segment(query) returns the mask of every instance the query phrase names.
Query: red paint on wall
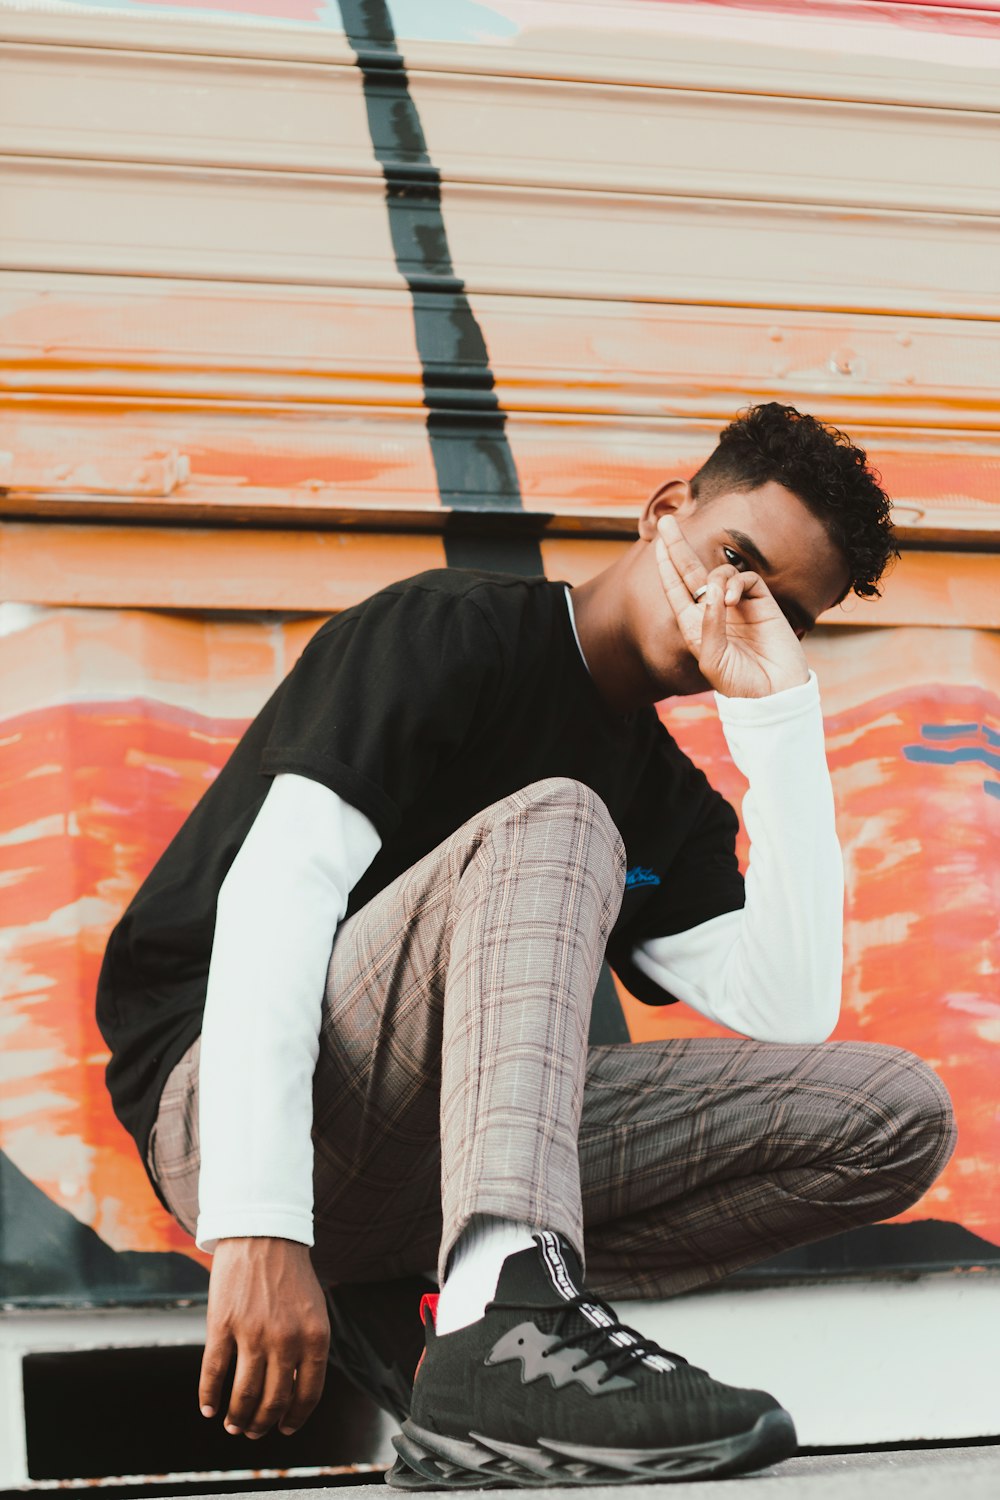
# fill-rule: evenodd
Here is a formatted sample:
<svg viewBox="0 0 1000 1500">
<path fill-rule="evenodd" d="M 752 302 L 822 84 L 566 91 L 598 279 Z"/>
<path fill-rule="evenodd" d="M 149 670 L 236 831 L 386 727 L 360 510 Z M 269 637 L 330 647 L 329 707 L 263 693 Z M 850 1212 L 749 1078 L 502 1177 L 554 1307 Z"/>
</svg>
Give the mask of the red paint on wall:
<svg viewBox="0 0 1000 1500">
<path fill-rule="evenodd" d="M 130 1138 L 114 1118 L 102 1076 L 108 1054 L 93 1013 L 96 982 L 107 935 L 125 904 L 229 754 L 243 727 L 160 706 L 134 702 L 109 705 L 75 704 L 26 714 L 5 723 L 0 734 L 0 804 L 5 812 L 0 841 L 0 886 L 4 890 L 6 1077 L 1 1145 L 47 1194 L 96 1229 L 114 1248 L 194 1250 L 190 1241 L 156 1202 Z"/>
<path fill-rule="evenodd" d="M 888 1043 L 910 1049 L 931 1063 L 950 1089 L 959 1120 L 959 1144 L 952 1162 L 930 1192 L 901 1219 L 948 1218 L 994 1242 L 1000 1242 L 1000 1182 L 996 1170 L 1000 1118 L 997 1114 L 995 1081 L 1000 1060 L 1000 1004 L 996 989 L 1000 871 L 996 857 L 1000 830 L 1000 801 L 986 783 L 1000 784 L 998 746 L 987 737 L 1000 726 L 1000 698 L 986 689 L 930 686 L 886 694 L 826 719 L 828 756 L 834 787 L 847 884 L 843 1010 L 834 1039 Z M 746 786 L 730 760 L 718 719 L 709 703 L 691 699 L 680 711 L 664 714 L 672 733 L 738 809 Z M 730 1034 L 682 1005 L 657 1010 L 622 997 L 633 1039 Z M 906 751 L 962 747 L 976 756 L 946 764 L 911 759 Z M 951 726 L 980 726 L 954 738 L 928 737 L 926 730 Z M 739 852 L 745 862 L 748 844 L 741 829 Z"/>
<path fill-rule="evenodd" d="M 986 35 L 994 37 L 1000 34 L 1000 6 L 992 0 L 921 0 L 829 0 L 645 0 L 652 4 L 688 5 L 702 9 L 706 7 L 794 16 L 833 22 L 858 23 L 871 22 L 964 35 Z"/>
<path fill-rule="evenodd" d="M 106 936 L 126 902 L 228 755 L 244 724 L 142 699 L 113 703 L 81 703 L 37 710 L 6 721 L 0 734 L 0 872 L 6 927 L 6 1113 L 0 1143 L 43 1189 L 119 1248 L 194 1250 L 153 1197 L 131 1141 L 114 1118 L 102 1079 L 107 1053 L 93 1016 L 93 995 Z M 906 747 L 936 745 L 924 732 L 929 724 L 1000 722 L 1000 699 L 983 689 L 926 687 L 879 696 L 828 720 L 827 730 L 849 886 L 844 1014 L 836 1036 L 900 1044 L 929 1059 L 952 1091 L 960 1122 L 959 1152 L 937 1185 L 907 1216 L 953 1219 L 989 1239 L 1000 1242 L 1000 1187 L 995 1170 L 998 1134 L 994 1087 L 1000 1038 L 1000 1008 L 995 999 L 996 917 L 1000 885 L 995 855 L 1000 803 L 983 785 L 998 776 L 986 758 L 934 765 L 907 758 Z M 737 806 L 743 793 L 715 714 L 705 702 L 689 700 L 668 715 L 674 734 Z M 632 1038 L 718 1034 L 719 1029 L 682 1007 L 653 1010 L 624 997 Z M 960 741 L 993 754 L 983 734 Z"/>
</svg>

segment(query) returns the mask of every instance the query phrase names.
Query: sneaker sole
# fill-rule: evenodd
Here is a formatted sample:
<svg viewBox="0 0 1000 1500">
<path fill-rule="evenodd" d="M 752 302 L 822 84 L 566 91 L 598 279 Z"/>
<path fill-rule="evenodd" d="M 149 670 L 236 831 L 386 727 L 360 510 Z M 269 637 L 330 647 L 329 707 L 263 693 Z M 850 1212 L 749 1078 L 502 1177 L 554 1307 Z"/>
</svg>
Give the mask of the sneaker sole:
<svg viewBox="0 0 1000 1500">
<path fill-rule="evenodd" d="M 400 1458 L 385 1477 L 391 1487 L 408 1490 L 595 1485 L 675 1482 L 727 1476 L 765 1467 L 792 1456 L 798 1447 L 792 1416 L 781 1408 L 763 1414 L 749 1431 L 706 1443 L 655 1449 L 616 1449 L 563 1443 L 541 1438 L 535 1447 L 513 1444 L 474 1433 L 464 1440 L 425 1431 L 409 1419 L 393 1442 Z"/>
</svg>

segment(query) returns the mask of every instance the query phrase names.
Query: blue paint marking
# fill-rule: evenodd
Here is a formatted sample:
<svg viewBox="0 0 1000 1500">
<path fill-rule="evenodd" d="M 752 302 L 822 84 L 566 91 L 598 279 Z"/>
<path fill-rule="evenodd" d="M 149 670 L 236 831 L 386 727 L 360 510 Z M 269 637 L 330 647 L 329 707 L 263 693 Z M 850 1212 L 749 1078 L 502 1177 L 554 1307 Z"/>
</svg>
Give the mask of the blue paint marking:
<svg viewBox="0 0 1000 1500">
<path fill-rule="evenodd" d="M 924 738 L 936 740 L 970 736 L 978 733 L 982 727 L 977 723 L 969 723 L 967 724 L 943 725 L 930 724 L 921 726 L 921 734 Z"/>
<path fill-rule="evenodd" d="M 978 762 L 1000 772 L 1000 756 L 982 745 L 961 745 L 948 747 L 918 744 L 903 746 L 902 751 L 903 757 L 913 763 L 944 765 Z M 967 739 L 974 736 L 981 737 L 988 746 L 1000 748 L 1000 734 L 983 724 L 975 723 L 957 723 L 944 725 L 926 724 L 921 726 L 921 735 L 924 740 L 937 741 Z M 983 792 L 990 797 L 1000 799 L 1000 783 L 987 780 L 982 783 Z"/>
<path fill-rule="evenodd" d="M 659 886 L 661 882 L 661 877 L 648 867 L 635 866 L 627 871 L 625 884 L 627 889 L 642 886 Z"/>
<path fill-rule="evenodd" d="M 916 745 L 904 747 L 903 752 L 905 758 L 913 762 L 940 764 L 951 764 L 980 761 L 995 770 L 1000 771 L 1000 755 L 977 747 L 964 747 L 947 750 Z"/>
</svg>

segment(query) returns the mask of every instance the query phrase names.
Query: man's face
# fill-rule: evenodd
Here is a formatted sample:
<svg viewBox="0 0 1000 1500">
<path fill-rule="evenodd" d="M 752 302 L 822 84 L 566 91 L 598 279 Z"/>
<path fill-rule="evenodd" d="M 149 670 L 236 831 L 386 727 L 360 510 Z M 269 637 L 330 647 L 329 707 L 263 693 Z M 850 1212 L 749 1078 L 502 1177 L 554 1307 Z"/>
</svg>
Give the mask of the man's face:
<svg viewBox="0 0 1000 1500">
<path fill-rule="evenodd" d="M 660 582 L 652 544 L 657 516 L 671 511 L 707 571 L 728 563 L 740 571 L 754 571 L 762 578 L 799 639 L 813 627 L 818 616 L 842 599 L 851 582 L 845 558 L 819 521 L 793 493 L 778 483 L 770 482 L 752 492 L 729 492 L 696 503 L 685 485 L 671 484 L 650 501 L 640 524 L 640 539 L 646 543 L 639 558 L 636 602 L 640 614 L 632 628 L 652 677 L 676 685 L 669 690 L 677 694 L 703 691 L 707 685 L 682 641 Z"/>
</svg>

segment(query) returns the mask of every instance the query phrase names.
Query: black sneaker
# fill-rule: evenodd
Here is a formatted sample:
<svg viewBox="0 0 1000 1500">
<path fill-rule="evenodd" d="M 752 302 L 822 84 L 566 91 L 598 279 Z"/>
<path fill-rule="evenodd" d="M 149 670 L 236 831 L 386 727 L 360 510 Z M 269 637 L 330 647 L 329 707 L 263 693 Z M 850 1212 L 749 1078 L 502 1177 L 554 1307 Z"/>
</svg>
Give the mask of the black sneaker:
<svg viewBox="0 0 1000 1500">
<path fill-rule="evenodd" d="M 537 1247 L 507 1257 L 494 1298 L 481 1320 L 444 1336 L 435 1335 L 430 1298 L 424 1304 L 426 1351 L 418 1369 L 410 1415 L 394 1443 L 400 1457 L 386 1478 L 395 1488 L 416 1489 L 627 1483 L 708 1478 L 759 1468 L 790 1456 L 797 1447 L 791 1416 L 767 1393 L 727 1386 L 622 1324 L 608 1305 L 582 1290 L 578 1258 L 555 1233 L 536 1234 Z"/>
<path fill-rule="evenodd" d="M 352 1383 L 401 1423 L 409 1416 L 415 1370 L 424 1352 L 424 1336 L 419 1312 L 422 1296 L 437 1290 L 435 1283 L 420 1275 L 385 1282 L 341 1284 L 325 1289 L 331 1327 L 330 1364 L 345 1374 Z"/>
</svg>

